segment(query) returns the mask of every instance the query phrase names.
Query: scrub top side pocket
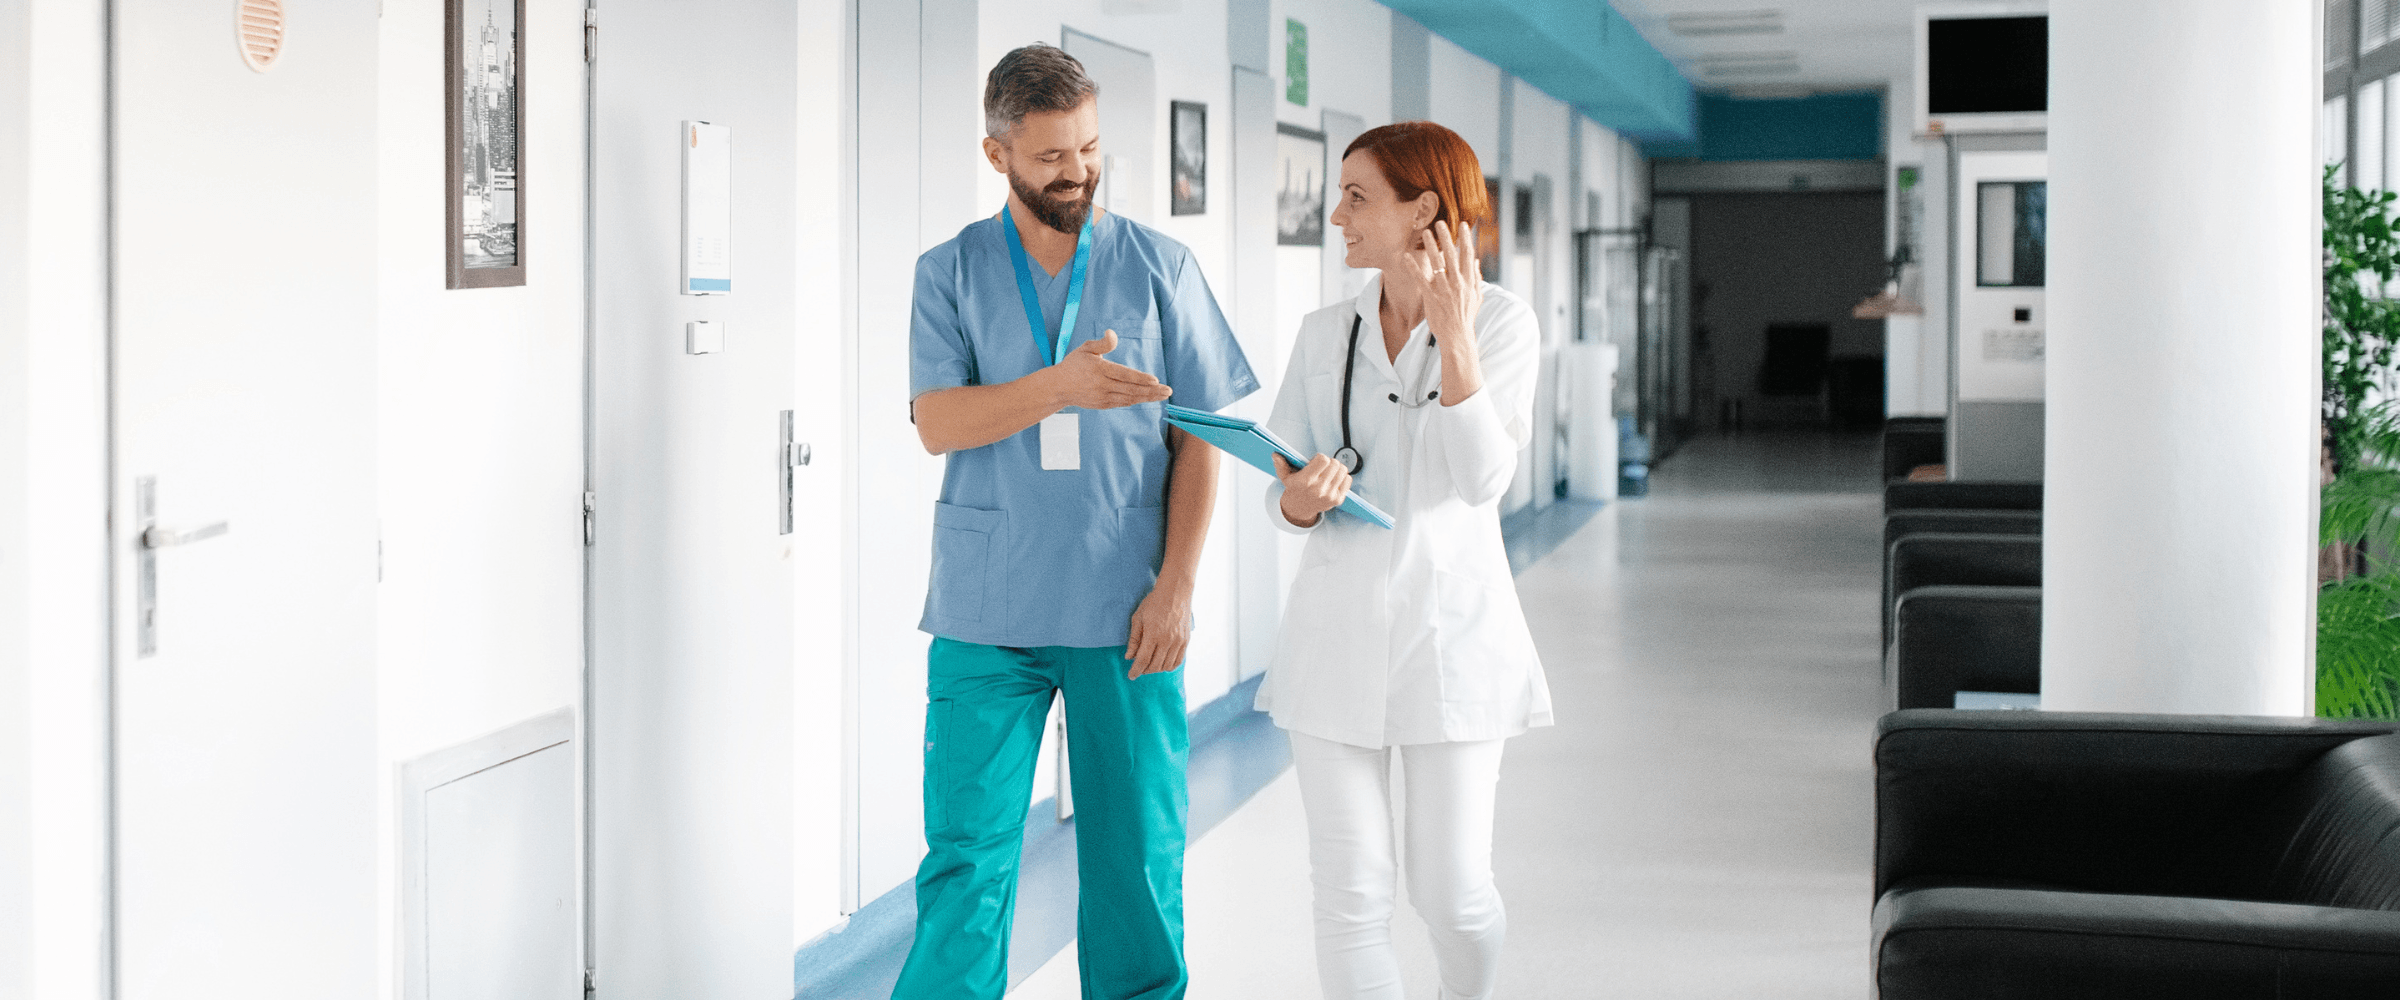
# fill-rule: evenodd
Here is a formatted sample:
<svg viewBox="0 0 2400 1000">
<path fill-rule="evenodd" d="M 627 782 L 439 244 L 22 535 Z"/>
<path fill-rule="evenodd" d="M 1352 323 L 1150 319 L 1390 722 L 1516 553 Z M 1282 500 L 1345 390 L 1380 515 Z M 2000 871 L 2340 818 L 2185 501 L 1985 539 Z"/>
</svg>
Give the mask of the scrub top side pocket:
<svg viewBox="0 0 2400 1000">
<path fill-rule="evenodd" d="M 1005 611 L 1005 589 L 995 587 L 992 570 L 1003 547 L 1008 513 L 937 502 L 935 506 L 931 583 L 928 589 L 926 612 L 928 629 L 938 635 L 949 625 L 973 625 L 988 620 L 1000 620 Z"/>
</svg>

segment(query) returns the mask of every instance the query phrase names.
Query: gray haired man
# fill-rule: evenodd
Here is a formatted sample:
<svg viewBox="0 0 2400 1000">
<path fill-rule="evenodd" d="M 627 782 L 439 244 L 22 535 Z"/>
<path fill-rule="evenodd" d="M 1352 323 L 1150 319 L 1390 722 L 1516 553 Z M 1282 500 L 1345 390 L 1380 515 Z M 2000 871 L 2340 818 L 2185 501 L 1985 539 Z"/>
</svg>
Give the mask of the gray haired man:
<svg viewBox="0 0 2400 1000">
<path fill-rule="evenodd" d="M 1064 696 L 1077 811 L 1080 966 L 1086 1000 L 1173 1000 L 1185 994 L 1182 903 L 1188 741 L 1180 676 L 1199 558 L 1216 492 L 1216 453 L 1163 423 L 1161 402 L 1216 411 L 1259 386 L 1188 249 L 1164 235 L 1093 206 L 1101 162 L 1095 86 L 1074 58 L 1047 44 L 1013 50 L 991 70 L 985 96 L 987 161 L 1010 181 L 1008 206 L 919 258 L 911 329 L 913 418 L 927 451 L 948 456 L 923 630 L 930 634 L 924 790 L 927 855 L 917 875 L 918 928 L 894 1000 L 1000 1000 L 1007 986 L 1007 955 L 1022 831 L 1045 719 L 1054 696 Z"/>
</svg>

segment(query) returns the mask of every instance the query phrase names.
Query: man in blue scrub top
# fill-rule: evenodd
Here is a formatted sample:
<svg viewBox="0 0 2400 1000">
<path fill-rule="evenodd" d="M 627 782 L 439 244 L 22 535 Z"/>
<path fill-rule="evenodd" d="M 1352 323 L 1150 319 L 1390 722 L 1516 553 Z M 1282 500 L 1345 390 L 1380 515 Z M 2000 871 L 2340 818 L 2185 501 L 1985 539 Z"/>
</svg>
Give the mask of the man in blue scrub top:
<svg viewBox="0 0 2400 1000">
<path fill-rule="evenodd" d="M 924 792 L 927 854 L 917 877 L 917 935 L 893 996 L 910 1000 L 1002 998 L 1021 838 L 1043 728 L 1054 691 L 1064 695 L 1080 850 L 1079 962 L 1086 999 L 1165 1000 L 1184 995 L 1182 889 L 1188 744 L 1179 668 L 1191 628 L 1190 598 L 1216 489 L 1215 451 L 1162 423 L 1162 402 L 1216 411 L 1259 386 L 1190 253 L 1176 241 L 1092 205 L 1101 170 L 1095 85 L 1062 49 L 1037 44 L 1009 52 L 988 76 L 984 152 L 1012 188 L 1006 209 L 922 255 L 917 266 L 911 334 L 913 419 L 929 452 L 948 455 L 923 629 L 935 636 L 929 653 Z"/>
</svg>

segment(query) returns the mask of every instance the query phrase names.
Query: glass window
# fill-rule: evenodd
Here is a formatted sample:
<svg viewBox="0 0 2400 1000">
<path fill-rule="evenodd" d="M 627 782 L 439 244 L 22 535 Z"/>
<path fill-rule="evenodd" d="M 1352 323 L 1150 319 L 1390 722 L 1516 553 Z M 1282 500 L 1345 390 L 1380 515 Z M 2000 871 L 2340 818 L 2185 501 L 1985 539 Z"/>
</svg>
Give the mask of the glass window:
<svg viewBox="0 0 2400 1000">
<path fill-rule="evenodd" d="M 2046 244 L 2046 182 L 1985 182 L 1978 184 L 1978 286 L 1999 286 L 2042 287 L 2045 282 Z"/>
<path fill-rule="evenodd" d="M 2320 129 L 2319 141 L 2323 162 L 2329 165 L 2342 164 L 2348 159 L 2346 126 L 2347 102 L 2345 95 L 2336 95 L 2325 101 L 2323 118 Z M 2333 178 L 2336 185 L 2348 184 L 2346 169 L 2337 169 Z"/>
<path fill-rule="evenodd" d="M 2382 189 L 2386 188 L 2386 82 L 2378 80 L 2363 85 L 2358 93 L 2357 153 L 2352 174 L 2352 183 L 2361 188 Z"/>
</svg>

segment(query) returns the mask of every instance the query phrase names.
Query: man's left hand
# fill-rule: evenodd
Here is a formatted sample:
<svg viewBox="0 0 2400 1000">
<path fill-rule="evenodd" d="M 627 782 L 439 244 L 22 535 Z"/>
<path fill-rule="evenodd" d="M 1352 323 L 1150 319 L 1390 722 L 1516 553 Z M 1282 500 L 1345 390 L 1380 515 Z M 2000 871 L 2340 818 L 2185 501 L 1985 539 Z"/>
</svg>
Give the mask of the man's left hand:
<svg viewBox="0 0 2400 1000">
<path fill-rule="evenodd" d="M 1132 665 L 1127 677 L 1133 680 L 1146 674 L 1173 671 L 1182 664 L 1193 626 L 1189 592 L 1161 586 L 1154 589 L 1138 606 L 1130 621 L 1127 655 Z"/>
</svg>

